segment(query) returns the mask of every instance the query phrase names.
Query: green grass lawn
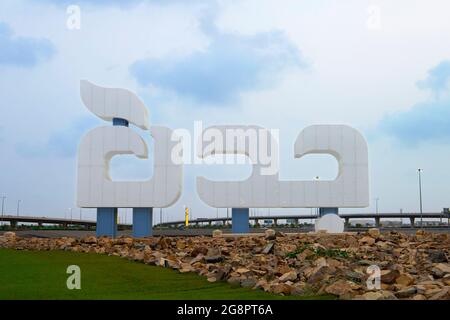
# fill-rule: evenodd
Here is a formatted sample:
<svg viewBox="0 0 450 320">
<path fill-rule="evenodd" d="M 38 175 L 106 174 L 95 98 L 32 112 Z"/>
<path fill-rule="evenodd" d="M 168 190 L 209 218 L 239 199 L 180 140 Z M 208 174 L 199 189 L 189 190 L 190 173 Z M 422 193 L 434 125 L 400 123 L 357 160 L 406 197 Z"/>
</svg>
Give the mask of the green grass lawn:
<svg viewBox="0 0 450 320">
<path fill-rule="evenodd" d="M 121 258 L 95 254 L 78 253 L 59 251 L 20 251 L 0 249 L 0 299 L 187 299 L 322 299 L 327 297 L 321 296 L 289 296 L 285 297 L 268 294 L 262 291 L 240 288 L 233 288 L 227 282 L 209 283 L 205 278 L 192 273 L 181 274 L 177 271 L 130 261 Z M 66 281 L 69 275 L 65 271 L 69 265 L 78 265 L 81 269 L 81 290 L 69 290 L 66 286 Z"/>
</svg>

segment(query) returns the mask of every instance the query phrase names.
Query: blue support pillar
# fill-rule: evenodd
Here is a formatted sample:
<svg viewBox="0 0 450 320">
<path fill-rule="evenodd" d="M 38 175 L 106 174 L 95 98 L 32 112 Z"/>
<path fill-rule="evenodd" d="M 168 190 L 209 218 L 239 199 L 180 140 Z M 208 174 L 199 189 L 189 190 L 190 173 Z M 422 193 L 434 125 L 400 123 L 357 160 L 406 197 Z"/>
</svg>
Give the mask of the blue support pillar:
<svg viewBox="0 0 450 320">
<path fill-rule="evenodd" d="M 129 125 L 129 124 L 128 120 L 121 118 L 113 118 L 113 126 L 124 126 L 128 127 Z"/>
<path fill-rule="evenodd" d="M 249 233 L 249 208 L 232 208 L 232 233 Z"/>
<path fill-rule="evenodd" d="M 321 217 L 328 214 L 334 214 L 338 215 L 338 208 L 319 208 L 319 216 Z"/>
<path fill-rule="evenodd" d="M 152 229 L 153 217 L 153 208 L 133 208 L 133 237 L 148 237 L 153 235 Z"/>
<path fill-rule="evenodd" d="M 114 238 L 117 234 L 117 208 L 97 208 L 97 215 L 96 236 L 98 237 L 102 236 L 106 236 Z"/>
<path fill-rule="evenodd" d="M 104 236 L 112 237 L 116 237 L 117 233 L 117 218 L 118 208 L 97 208 L 97 214 L 96 235 L 97 237 Z M 124 126 L 128 127 L 129 125 L 128 120 L 120 118 L 112 118 L 113 126 Z"/>
</svg>

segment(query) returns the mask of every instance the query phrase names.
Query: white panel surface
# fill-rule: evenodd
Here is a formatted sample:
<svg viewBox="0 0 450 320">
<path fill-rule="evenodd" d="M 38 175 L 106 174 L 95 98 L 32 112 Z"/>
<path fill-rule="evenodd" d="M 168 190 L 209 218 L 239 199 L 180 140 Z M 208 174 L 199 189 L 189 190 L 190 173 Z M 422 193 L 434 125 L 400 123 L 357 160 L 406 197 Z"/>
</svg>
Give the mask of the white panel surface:
<svg viewBox="0 0 450 320">
<path fill-rule="evenodd" d="M 131 128 L 124 126 L 103 126 L 92 129 L 82 138 L 78 150 L 78 160 L 77 203 L 79 207 L 87 207 L 91 208 L 108 207 L 135 208 L 168 207 L 177 201 L 181 194 L 182 186 L 182 164 L 173 163 L 171 157 L 172 150 L 178 143 L 177 139 L 172 139 L 172 130 L 165 127 L 152 126 L 149 130 L 147 109 L 135 94 L 125 89 L 115 89 L 99 87 L 87 81 L 81 81 L 80 93 L 83 102 L 89 110 L 102 119 L 110 121 L 114 118 L 122 118 L 143 129 L 148 130 L 154 140 L 154 164 L 153 177 L 146 181 L 112 181 L 109 174 L 109 164 L 112 158 L 117 155 L 132 154 L 139 158 L 147 159 L 148 149 L 144 140 Z"/>
<path fill-rule="evenodd" d="M 278 196 L 268 196 L 266 193 L 266 185 L 274 186 L 274 193 L 278 179 L 278 171 L 273 175 L 269 175 L 261 176 L 260 171 L 268 165 L 261 165 L 251 152 L 249 143 L 239 145 L 232 143 L 226 141 L 227 132 L 241 130 L 243 133 L 241 137 L 253 130 L 265 130 L 257 126 L 215 126 L 204 129 L 203 133 L 208 130 L 214 129 L 221 133 L 224 142 L 215 144 L 215 148 L 207 148 L 207 144 L 198 143 L 204 148 L 198 150 L 200 158 L 205 158 L 213 154 L 243 154 L 250 158 L 252 165 L 252 174 L 246 180 L 240 181 L 215 181 L 209 180 L 203 177 L 197 177 L 197 191 L 199 196 L 204 202 L 213 207 L 228 207 L 237 208 L 266 207 L 270 202 L 267 200 Z M 273 143 L 275 150 L 279 150 L 275 142 L 272 138 L 267 144 Z M 256 140 L 259 146 L 259 135 Z"/>
<path fill-rule="evenodd" d="M 241 181 L 214 181 L 201 177 L 197 177 L 197 192 L 202 201 L 213 207 L 252 208 L 271 208 L 334 207 L 340 208 L 349 207 L 368 207 L 369 201 L 368 151 L 366 142 L 362 135 L 354 128 L 344 125 L 314 125 L 306 128 L 299 134 L 294 145 L 294 156 L 299 158 L 308 154 L 329 154 L 335 157 L 339 164 L 339 173 L 336 179 L 332 181 L 279 181 L 278 171 L 270 175 L 262 175 L 261 170 L 264 166 L 258 163 L 258 159 L 250 157 L 252 162 L 252 173 L 248 179 Z M 239 147 L 224 143 L 216 145 L 216 149 L 199 150 L 199 157 L 206 157 L 214 153 L 242 154 L 249 155 L 249 146 Z M 225 130 L 239 128 L 244 130 L 259 128 L 255 126 L 216 126 L 205 129 L 204 132 L 213 128 L 220 131 L 225 138 Z M 276 141 L 272 140 L 275 150 L 278 148 Z"/>
<path fill-rule="evenodd" d="M 125 119 L 144 130 L 149 129 L 148 111 L 143 102 L 132 92 L 128 90 L 120 88 L 107 88 L 98 86 L 86 80 L 82 80 L 80 83 L 80 94 L 83 102 L 89 110 L 103 120 L 110 121 L 114 118 L 120 118 Z"/>
<path fill-rule="evenodd" d="M 162 164 L 154 165 L 153 177 L 146 181 L 112 181 L 109 175 L 109 163 L 114 155 L 133 154 L 140 158 L 147 158 L 148 153 L 145 141 L 130 128 L 122 126 L 105 126 L 94 128 L 83 137 L 79 147 L 78 158 L 78 181 L 77 204 L 81 207 L 118 207 L 123 208 L 148 207 L 167 207 L 175 203 L 181 195 L 182 185 L 182 164 L 173 164 L 168 156 L 168 161 Z M 177 141 L 167 141 L 163 139 L 171 136 L 171 129 L 163 127 L 151 127 L 150 132 L 153 137 L 158 137 L 155 141 L 155 154 L 171 155 L 170 154 Z M 113 137 L 117 139 L 114 145 L 101 143 L 103 137 Z"/>
</svg>

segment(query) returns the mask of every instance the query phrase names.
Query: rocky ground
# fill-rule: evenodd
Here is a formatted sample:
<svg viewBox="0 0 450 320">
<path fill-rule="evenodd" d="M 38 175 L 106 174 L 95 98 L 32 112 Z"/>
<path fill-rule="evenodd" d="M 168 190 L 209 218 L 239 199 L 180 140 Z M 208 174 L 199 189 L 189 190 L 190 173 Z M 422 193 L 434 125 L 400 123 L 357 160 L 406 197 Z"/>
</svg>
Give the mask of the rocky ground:
<svg viewBox="0 0 450 320">
<path fill-rule="evenodd" d="M 225 236 L 218 230 L 213 233 L 213 237 L 202 236 L 194 237 L 157 237 L 141 239 L 122 237 L 115 239 L 91 236 L 79 239 L 73 238 L 19 238 L 12 232 L 7 232 L 0 237 L 0 248 L 11 248 L 19 250 L 62 250 L 113 255 L 153 265 L 176 269 L 181 273 L 194 272 L 206 277 L 209 282 L 226 281 L 233 285 L 261 290 L 282 295 L 324 294 L 333 295 L 341 299 L 362 299 L 369 300 L 392 299 L 435 300 L 450 299 L 450 234 L 427 233 L 421 230 L 414 235 L 408 235 L 398 232 L 380 233 L 378 229 L 371 229 L 365 233 L 335 235 L 323 233 L 295 234 L 284 234 L 268 229 L 264 236 Z M 376 270 L 381 270 L 377 289 Z"/>
</svg>

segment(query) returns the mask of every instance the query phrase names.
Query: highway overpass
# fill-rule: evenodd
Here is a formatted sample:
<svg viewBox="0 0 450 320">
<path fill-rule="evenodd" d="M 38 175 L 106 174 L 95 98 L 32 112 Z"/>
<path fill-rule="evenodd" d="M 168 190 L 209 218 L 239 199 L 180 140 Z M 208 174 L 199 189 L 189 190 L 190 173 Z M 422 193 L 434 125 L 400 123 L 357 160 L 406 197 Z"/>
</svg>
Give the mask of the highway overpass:
<svg viewBox="0 0 450 320">
<path fill-rule="evenodd" d="M 395 219 L 402 218 L 409 219 L 412 226 L 416 225 L 421 218 L 426 219 L 434 218 L 447 220 L 447 224 L 450 225 L 450 214 L 442 212 L 432 213 L 428 212 L 423 214 L 417 213 L 365 213 L 343 214 L 338 215 L 348 224 L 351 219 L 374 219 L 375 225 L 380 226 L 382 219 Z M 40 226 L 47 225 L 59 225 L 64 228 L 71 226 L 83 226 L 87 229 L 96 227 L 96 222 L 91 220 L 85 220 L 69 219 L 45 217 L 4 215 L 0 217 L 0 221 L 7 222 L 14 228 L 20 223 L 34 223 Z M 294 225 L 298 225 L 300 220 L 306 220 L 317 219 L 316 215 L 304 215 L 272 215 L 250 216 L 249 220 L 257 224 L 265 220 L 272 220 L 274 225 L 278 225 L 280 220 L 289 220 L 294 221 Z M 210 225 L 215 222 L 219 222 L 225 224 L 231 221 L 231 217 L 220 217 L 216 218 L 201 218 L 189 221 L 189 224 L 193 225 L 206 224 Z M 186 224 L 184 220 L 180 220 L 161 223 L 154 226 L 172 226 L 174 227 Z M 118 224 L 119 228 L 124 227 L 131 227 L 131 225 L 123 224 Z"/>
<path fill-rule="evenodd" d="M 0 221 L 9 222 L 12 227 L 16 227 L 18 223 L 33 223 L 39 226 L 48 225 L 59 225 L 64 228 L 71 226 L 83 226 L 87 229 L 96 227 L 96 222 L 91 220 L 79 220 L 75 219 L 55 218 L 48 217 L 26 216 L 22 216 L 4 215 L 0 217 Z M 127 226 L 131 227 L 131 225 L 119 224 L 119 227 Z"/>
<path fill-rule="evenodd" d="M 447 224 L 450 224 L 450 214 L 442 212 L 431 213 L 429 212 L 423 214 L 417 213 L 365 213 L 343 214 L 338 214 L 344 220 L 347 225 L 351 219 L 374 219 L 375 225 L 380 226 L 381 222 L 381 219 L 393 219 L 404 218 L 409 219 L 412 226 L 414 226 L 418 220 L 423 219 L 437 218 L 440 219 L 447 219 Z M 249 220 L 257 224 L 265 220 L 272 220 L 274 225 L 278 225 L 279 220 L 286 220 L 288 219 L 294 221 L 294 225 L 298 225 L 300 220 L 307 220 L 316 219 L 318 215 L 282 215 L 250 216 Z M 214 222 L 220 222 L 224 224 L 231 221 L 231 217 L 220 217 L 216 218 L 202 218 L 189 221 L 189 224 L 199 225 L 200 224 L 211 224 Z M 184 220 L 180 220 L 178 221 L 165 222 L 159 225 L 162 226 L 177 226 L 186 224 Z"/>
</svg>

